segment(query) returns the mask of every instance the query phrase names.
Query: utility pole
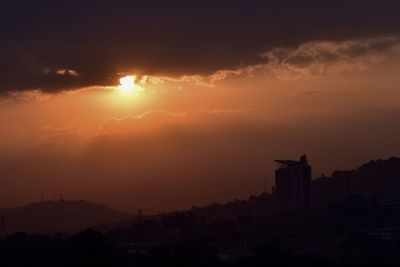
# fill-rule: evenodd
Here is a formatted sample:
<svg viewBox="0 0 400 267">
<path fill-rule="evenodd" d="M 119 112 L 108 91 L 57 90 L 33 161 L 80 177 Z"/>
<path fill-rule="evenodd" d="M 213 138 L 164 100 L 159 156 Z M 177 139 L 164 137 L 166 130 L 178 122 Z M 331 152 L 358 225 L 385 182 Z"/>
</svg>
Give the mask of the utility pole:
<svg viewBox="0 0 400 267">
<path fill-rule="evenodd" d="M 266 179 L 264 179 L 264 193 L 268 193 L 267 192 Z"/>
<path fill-rule="evenodd" d="M 0 215 L 0 237 L 5 237 L 6 235 L 6 224 L 5 215 Z"/>
<path fill-rule="evenodd" d="M 143 212 L 142 209 L 138 209 L 138 223 L 142 223 Z"/>
</svg>

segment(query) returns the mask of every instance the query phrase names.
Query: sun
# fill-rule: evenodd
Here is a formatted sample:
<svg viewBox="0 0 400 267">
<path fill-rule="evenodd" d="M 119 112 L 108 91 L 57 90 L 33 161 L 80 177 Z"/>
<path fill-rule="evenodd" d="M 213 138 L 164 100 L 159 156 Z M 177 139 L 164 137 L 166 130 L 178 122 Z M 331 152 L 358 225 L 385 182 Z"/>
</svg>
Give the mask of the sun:
<svg viewBox="0 0 400 267">
<path fill-rule="evenodd" d="M 128 76 L 120 78 L 120 84 L 118 87 L 119 92 L 126 94 L 131 93 L 135 90 L 136 84 L 135 86 L 136 76 L 130 75 L 132 76 Z"/>
</svg>

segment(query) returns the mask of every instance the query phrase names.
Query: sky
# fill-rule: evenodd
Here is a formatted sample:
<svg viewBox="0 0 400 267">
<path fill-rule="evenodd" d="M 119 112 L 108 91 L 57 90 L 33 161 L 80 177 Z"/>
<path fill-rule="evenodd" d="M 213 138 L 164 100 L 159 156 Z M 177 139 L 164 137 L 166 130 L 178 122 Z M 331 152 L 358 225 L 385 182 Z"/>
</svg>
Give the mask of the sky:
<svg viewBox="0 0 400 267">
<path fill-rule="evenodd" d="M 133 212 L 140 208 L 146 213 L 183 209 L 215 202 L 223 202 L 264 192 L 264 179 L 268 190 L 274 185 L 274 159 L 295 159 L 306 152 L 313 167 L 313 179 L 338 169 L 352 169 L 369 160 L 399 155 L 400 118 L 400 22 L 398 1 L 294 1 L 211 0 L 195 1 L 91 1 L 38 1 L 4 0 L 0 5 L 0 206 L 14 206 L 38 201 L 43 193 L 44 199 L 83 199 L 104 203 L 123 211 Z"/>
</svg>

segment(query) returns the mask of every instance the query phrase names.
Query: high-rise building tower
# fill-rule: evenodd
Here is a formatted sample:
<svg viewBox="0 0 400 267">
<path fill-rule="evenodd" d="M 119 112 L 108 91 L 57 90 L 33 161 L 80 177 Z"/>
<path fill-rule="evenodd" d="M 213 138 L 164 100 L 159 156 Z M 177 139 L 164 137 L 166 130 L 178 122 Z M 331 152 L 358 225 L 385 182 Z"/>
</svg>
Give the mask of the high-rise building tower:
<svg viewBox="0 0 400 267">
<path fill-rule="evenodd" d="M 278 164 L 278 168 L 275 172 L 276 182 L 276 192 L 277 204 L 279 209 L 302 210 L 310 208 L 310 198 L 311 176 L 311 167 L 308 163 L 306 155 L 301 156 L 299 161 L 289 160 L 275 160 Z"/>
</svg>

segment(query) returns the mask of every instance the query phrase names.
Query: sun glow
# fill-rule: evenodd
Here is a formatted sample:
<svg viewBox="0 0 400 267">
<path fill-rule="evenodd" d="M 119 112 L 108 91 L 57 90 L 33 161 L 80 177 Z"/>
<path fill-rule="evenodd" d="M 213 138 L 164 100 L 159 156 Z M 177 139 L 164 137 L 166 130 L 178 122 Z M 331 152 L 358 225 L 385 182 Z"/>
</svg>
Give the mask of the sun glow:
<svg viewBox="0 0 400 267">
<path fill-rule="evenodd" d="M 135 90 L 136 84 L 135 85 L 136 77 L 137 76 L 128 76 L 120 78 L 120 84 L 118 87 L 119 92 L 126 94 L 131 93 Z"/>
</svg>

